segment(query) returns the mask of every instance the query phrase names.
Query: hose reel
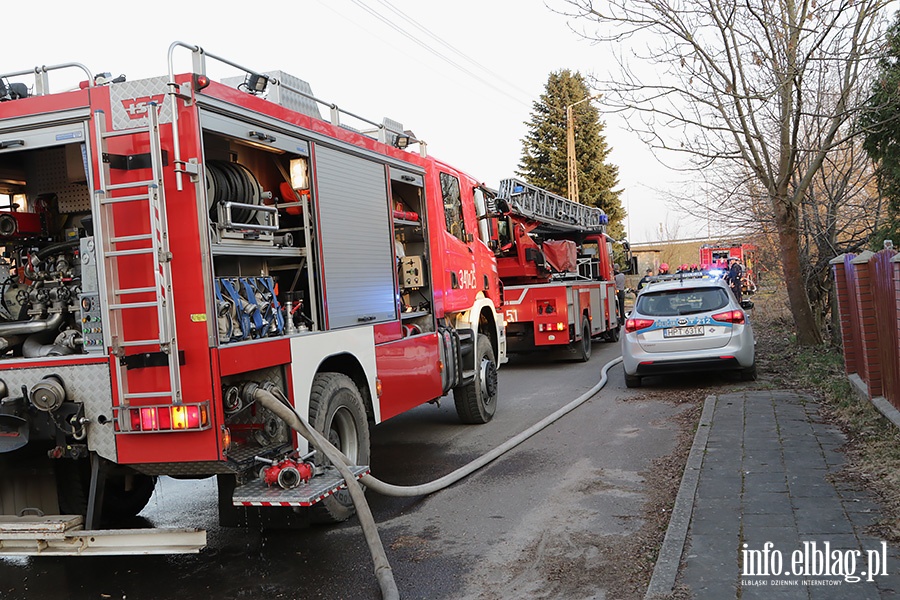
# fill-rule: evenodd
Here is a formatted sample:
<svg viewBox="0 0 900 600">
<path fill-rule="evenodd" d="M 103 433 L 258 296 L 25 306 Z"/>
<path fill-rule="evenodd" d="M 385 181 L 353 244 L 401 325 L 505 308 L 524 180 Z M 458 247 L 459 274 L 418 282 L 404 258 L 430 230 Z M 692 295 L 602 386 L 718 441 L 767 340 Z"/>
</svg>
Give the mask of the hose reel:
<svg viewBox="0 0 900 600">
<path fill-rule="evenodd" d="M 210 220 L 215 223 L 222 237 L 272 243 L 275 232 L 278 228 L 277 208 L 265 205 L 263 201 L 272 199 L 272 193 L 264 191 L 255 175 L 245 166 L 239 163 L 219 160 L 207 160 L 206 167 L 207 202 Z"/>
</svg>

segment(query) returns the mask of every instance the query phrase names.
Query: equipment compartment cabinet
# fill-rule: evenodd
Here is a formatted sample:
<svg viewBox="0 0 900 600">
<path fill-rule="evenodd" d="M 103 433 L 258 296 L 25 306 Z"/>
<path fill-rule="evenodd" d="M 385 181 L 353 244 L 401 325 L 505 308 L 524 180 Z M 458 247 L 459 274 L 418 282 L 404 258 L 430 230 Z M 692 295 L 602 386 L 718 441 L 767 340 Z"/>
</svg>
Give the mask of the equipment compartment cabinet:
<svg viewBox="0 0 900 600">
<path fill-rule="evenodd" d="M 391 168 L 391 187 L 398 287 L 399 291 L 399 305 L 404 326 L 404 336 L 435 331 L 435 327 L 432 304 L 433 300 L 429 267 L 429 249 L 427 236 L 423 176 Z"/>
</svg>

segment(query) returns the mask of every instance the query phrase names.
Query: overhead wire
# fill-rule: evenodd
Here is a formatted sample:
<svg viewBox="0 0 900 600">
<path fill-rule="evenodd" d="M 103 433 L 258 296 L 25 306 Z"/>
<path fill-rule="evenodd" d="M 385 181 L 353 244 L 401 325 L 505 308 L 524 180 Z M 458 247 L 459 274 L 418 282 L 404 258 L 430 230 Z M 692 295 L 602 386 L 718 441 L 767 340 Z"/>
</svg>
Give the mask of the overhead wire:
<svg viewBox="0 0 900 600">
<path fill-rule="evenodd" d="M 491 81 L 479 75 L 440 51 L 428 44 L 373 8 L 365 4 L 363 0 L 352 0 L 352 2 L 376 18 L 408 39 L 443 61 L 472 78 L 486 86 L 522 105 L 528 107 L 532 106 L 520 97 L 512 94 L 496 85 Z"/>
<path fill-rule="evenodd" d="M 520 93 L 526 97 L 531 96 L 530 92 L 524 90 L 497 73 L 463 52 L 408 15 L 400 9 L 387 0 L 377 0 L 405 21 L 437 42 L 461 58 L 480 69 L 488 75 Z"/>
</svg>

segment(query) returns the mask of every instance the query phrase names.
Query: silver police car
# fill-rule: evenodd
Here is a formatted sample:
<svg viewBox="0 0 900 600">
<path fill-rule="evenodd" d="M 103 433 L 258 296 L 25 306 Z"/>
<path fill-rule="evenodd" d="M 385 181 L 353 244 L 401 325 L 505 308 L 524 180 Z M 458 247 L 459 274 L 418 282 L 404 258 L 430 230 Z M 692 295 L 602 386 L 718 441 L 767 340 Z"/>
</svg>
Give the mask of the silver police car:
<svg viewBox="0 0 900 600">
<path fill-rule="evenodd" d="M 746 310 L 752 307 L 752 302 L 739 303 L 724 279 L 700 273 L 687 273 L 656 277 L 638 293 L 633 310 L 627 318 L 621 343 L 626 386 L 639 387 L 644 376 L 701 371 L 726 370 L 737 371 L 744 381 L 756 379 L 753 332 Z"/>
</svg>

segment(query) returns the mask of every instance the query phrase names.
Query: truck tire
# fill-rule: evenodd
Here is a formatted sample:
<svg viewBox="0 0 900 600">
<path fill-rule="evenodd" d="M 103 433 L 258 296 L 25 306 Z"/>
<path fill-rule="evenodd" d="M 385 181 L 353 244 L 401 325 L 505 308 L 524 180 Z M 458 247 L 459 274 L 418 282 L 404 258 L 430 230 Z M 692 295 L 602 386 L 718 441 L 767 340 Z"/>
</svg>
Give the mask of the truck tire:
<svg viewBox="0 0 900 600">
<path fill-rule="evenodd" d="M 104 522 L 118 523 L 137 516 L 148 503 L 155 489 L 157 478 L 139 473 L 131 472 L 126 474 L 118 473 L 107 475 L 105 484 L 101 517 Z M 81 460 L 59 460 L 56 465 L 56 476 L 60 510 L 62 514 L 86 515 L 90 488 L 90 462 L 85 459 Z"/>
<path fill-rule="evenodd" d="M 592 353 L 591 328 L 589 319 L 585 316 L 582 323 L 581 340 L 573 342 L 573 348 L 576 353 L 576 360 L 580 362 L 588 362 Z"/>
<path fill-rule="evenodd" d="M 495 414 L 498 394 L 498 386 L 497 367 L 492 346 L 487 336 L 483 334 L 478 334 L 475 347 L 476 359 L 476 370 L 474 378 L 470 383 L 453 388 L 453 392 L 456 409 L 461 422 L 468 424 L 483 424 L 489 422 Z"/>
<path fill-rule="evenodd" d="M 139 473 L 111 477 L 107 480 L 104 493 L 103 512 L 104 518 L 116 522 L 126 520 L 137 516 L 149 502 L 155 489 L 157 478 Z"/>
<path fill-rule="evenodd" d="M 89 460 L 56 460 L 54 465 L 60 513 L 66 515 L 86 515 L 88 502 L 88 493 L 90 478 Z"/>
<path fill-rule="evenodd" d="M 367 417 L 361 394 L 352 379 L 344 374 L 336 373 L 319 373 L 314 378 L 310 394 L 309 423 L 347 456 L 353 465 L 368 465 L 370 456 L 370 440 Z M 346 489 L 342 489 L 311 507 L 310 520 L 315 523 L 332 523 L 345 521 L 355 513 L 355 508 L 349 493 Z M 318 457 L 317 463 L 325 457 Z M 326 460 L 324 464 L 331 464 Z"/>
<path fill-rule="evenodd" d="M 606 331 L 603 335 L 605 340 L 612 343 L 619 341 L 621 329 L 621 325 Z"/>
</svg>

